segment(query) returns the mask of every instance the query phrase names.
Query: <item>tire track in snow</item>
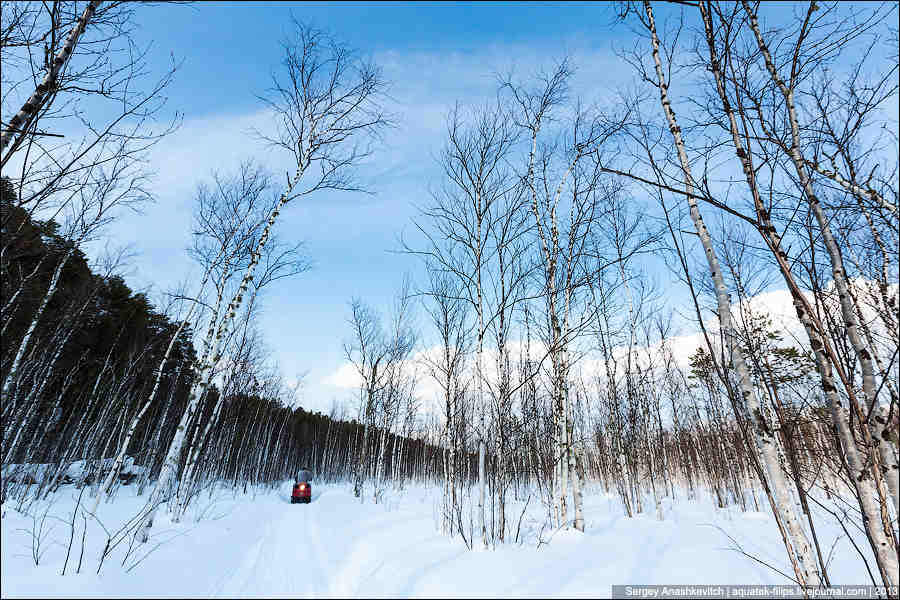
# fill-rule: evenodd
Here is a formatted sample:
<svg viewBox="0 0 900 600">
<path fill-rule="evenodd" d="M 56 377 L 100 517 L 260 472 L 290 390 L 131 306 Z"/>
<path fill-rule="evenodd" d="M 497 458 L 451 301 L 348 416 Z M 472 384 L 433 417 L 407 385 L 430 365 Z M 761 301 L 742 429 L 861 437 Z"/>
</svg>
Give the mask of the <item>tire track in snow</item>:
<svg viewBox="0 0 900 600">
<path fill-rule="evenodd" d="M 405 515 L 385 511 L 383 506 L 360 502 L 345 490 L 324 488 L 308 505 L 292 505 L 288 502 L 271 513 L 274 518 L 260 527 L 260 536 L 246 552 L 238 568 L 219 585 L 214 595 L 220 597 L 308 597 L 317 598 L 409 594 L 423 574 L 458 555 L 460 550 L 447 548 L 436 561 L 433 555 L 416 553 L 433 535 L 429 522 L 421 524 Z M 407 531 L 417 532 L 412 536 L 396 534 L 398 530 Z"/>
<path fill-rule="evenodd" d="M 341 551 L 346 542 L 339 527 L 323 532 L 322 521 L 334 526 L 335 504 L 340 504 L 340 493 L 330 495 L 327 489 L 314 496 L 311 504 L 293 505 L 286 501 L 285 506 L 274 513 L 277 517 L 262 525 L 260 537 L 247 552 L 236 571 L 220 584 L 213 595 L 220 597 L 313 597 L 347 596 L 352 591 L 341 578 L 332 579 L 346 553 Z"/>
<path fill-rule="evenodd" d="M 252 546 L 233 575 L 223 578 L 218 585 L 216 590 L 213 594 L 214 597 L 234 597 L 243 594 L 255 571 L 260 558 L 261 552 L 271 526 L 267 522 L 264 532 Z"/>
<path fill-rule="evenodd" d="M 303 551 L 305 546 L 303 541 L 309 528 L 309 515 L 304 511 L 288 510 L 296 507 L 286 503 L 284 511 L 275 514 L 279 516 L 263 525 L 260 538 L 247 553 L 240 566 L 225 582 L 216 595 L 220 597 L 251 597 L 296 596 L 312 593 L 319 594 L 322 586 L 317 584 L 318 566 L 309 565 L 311 554 Z"/>
</svg>

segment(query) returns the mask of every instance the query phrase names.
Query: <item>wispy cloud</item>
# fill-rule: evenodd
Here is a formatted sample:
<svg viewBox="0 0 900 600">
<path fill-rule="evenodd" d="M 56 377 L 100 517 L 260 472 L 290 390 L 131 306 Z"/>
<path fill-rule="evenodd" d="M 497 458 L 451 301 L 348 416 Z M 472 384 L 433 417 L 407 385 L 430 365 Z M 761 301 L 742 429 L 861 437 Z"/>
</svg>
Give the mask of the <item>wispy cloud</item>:
<svg viewBox="0 0 900 600">
<path fill-rule="evenodd" d="M 446 116 L 455 103 L 478 105 L 494 98 L 497 86 L 496 74 L 514 69 L 524 77 L 568 51 L 578 70 L 573 91 L 592 101 L 627 81 L 627 71 L 609 51 L 592 49 L 576 38 L 559 47 L 518 44 L 492 44 L 473 51 L 447 53 L 383 51 L 373 55 L 390 85 L 390 96 L 384 107 L 395 117 L 396 127 L 388 131 L 359 174 L 374 195 L 326 193 L 288 207 L 277 224 L 279 234 L 294 241 L 305 240 L 317 268 L 294 281 L 280 281 L 268 292 L 260 318 L 265 337 L 287 376 L 309 371 L 301 401 L 305 407 L 328 411 L 334 398 L 346 396 L 350 374 L 342 364 L 341 340 L 346 335 L 346 302 L 356 294 L 377 307 L 386 306 L 403 272 L 417 272 L 421 265 L 409 256 L 394 253 L 401 230 L 408 229 L 416 204 L 422 204 L 439 175 L 435 160 L 445 137 Z M 136 289 L 152 285 L 158 290 L 169 289 L 195 272 L 183 249 L 189 244 L 194 192 L 198 183 L 209 178 L 211 170 L 227 172 L 249 157 L 258 161 L 274 174 L 276 183 L 291 166 L 288 157 L 268 149 L 250 133 L 255 130 L 270 131 L 274 125 L 271 113 L 261 108 L 246 114 L 214 113 L 187 117 L 181 128 L 154 148 L 149 158 L 158 175 L 152 187 L 158 201 L 139 214 L 126 214 L 111 227 L 112 236 L 119 241 L 131 241 L 138 254 L 130 281 Z"/>
<path fill-rule="evenodd" d="M 790 293 L 783 289 L 762 293 L 744 302 L 741 306 L 732 305 L 732 313 L 736 322 L 740 323 L 741 313 L 769 316 L 773 328 L 782 333 L 782 346 L 804 349 L 809 345 L 808 338 L 796 314 Z M 686 372 L 690 370 L 690 357 L 707 344 L 698 329 L 682 334 L 670 336 L 663 341 L 658 340 L 649 346 L 635 345 L 633 357 L 645 368 L 653 364 L 657 369 L 661 368 L 670 355 L 674 362 L 674 366 Z M 439 346 L 431 346 L 417 353 L 404 367 L 408 374 L 416 373 L 420 376 L 416 392 L 422 411 L 439 417 L 442 413 L 442 391 L 438 382 L 428 375 L 428 362 L 439 362 L 442 351 Z M 348 409 L 355 409 L 356 396 L 361 380 L 355 368 L 349 362 L 345 362 L 324 378 L 321 384 L 342 392 Z M 573 367 L 573 379 L 581 378 L 594 391 L 605 379 L 604 360 L 598 351 L 587 351 Z M 486 347 L 483 360 L 486 381 L 496 381 L 498 376 L 496 367 L 497 351 L 495 347 Z M 532 340 L 530 347 L 531 360 L 539 361 L 547 354 L 546 345 Z M 719 325 L 717 319 L 711 318 L 705 325 L 715 344 L 719 342 Z M 518 360 L 524 349 L 521 339 L 509 343 L 509 351 L 513 361 Z M 866 319 L 877 333 L 884 328 L 878 327 L 875 312 L 867 306 L 863 312 Z M 628 354 L 627 346 L 620 345 L 610 349 L 614 359 L 621 362 Z M 472 379 L 475 375 L 471 359 L 462 378 Z M 840 306 L 834 301 L 829 303 L 828 310 L 836 316 L 840 314 Z M 857 279 L 854 283 L 861 298 L 866 282 Z M 893 284 L 887 292 L 892 295 L 898 295 L 898 286 Z M 884 346 L 880 352 L 890 354 L 890 347 Z M 812 295 L 807 298 L 812 302 Z"/>
</svg>

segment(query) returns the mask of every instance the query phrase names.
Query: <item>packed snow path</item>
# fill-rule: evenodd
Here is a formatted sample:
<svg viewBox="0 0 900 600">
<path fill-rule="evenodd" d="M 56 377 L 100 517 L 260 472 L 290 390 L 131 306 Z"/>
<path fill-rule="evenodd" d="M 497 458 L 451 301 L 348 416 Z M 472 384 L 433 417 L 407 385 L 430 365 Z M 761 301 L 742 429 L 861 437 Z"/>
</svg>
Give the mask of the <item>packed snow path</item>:
<svg viewBox="0 0 900 600">
<path fill-rule="evenodd" d="M 344 489 L 327 488 L 321 491 L 315 485 L 311 504 L 291 505 L 284 494 L 285 509 L 272 515 L 272 520 L 262 525 L 257 540 L 252 543 L 236 572 L 225 579 L 215 595 L 225 597 L 338 597 L 379 595 L 371 586 L 376 581 L 393 585 L 375 588 L 387 593 L 400 591 L 393 586 L 404 583 L 397 576 L 397 565 L 405 563 L 404 558 L 415 554 L 415 548 L 434 536 L 432 518 L 418 519 L 398 518 L 398 514 L 385 511 L 384 507 L 361 503 Z M 382 580 L 378 573 L 389 562 L 392 567 Z M 449 555 L 456 554 L 448 544 Z M 398 537 L 399 527 L 406 530 Z"/>
<path fill-rule="evenodd" d="M 665 505 L 665 521 L 657 521 L 651 513 L 624 518 L 619 499 L 589 487 L 585 499 L 587 533 L 542 531 L 543 509 L 534 497 L 522 522 L 523 545 L 509 543 L 494 550 L 468 551 L 458 537 L 452 541 L 436 531 L 439 490 L 414 486 L 402 492 L 386 489 L 384 503 L 373 505 L 369 486 L 365 503 L 354 497 L 350 486 L 313 484 L 312 503 L 292 505 L 289 501 L 291 482 L 284 482 L 277 490 L 235 495 L 228 489 L 197 497 L 181 524 L 158 519 L 148 549 L 156 548 L 129 573 L 125 569 L 141 555 L 135 554 L 121 567 L 121 552 L 107 560 L 100 575 L 94 574 L 105 539 L 98 527 L 89 527 L 82 574 L 60 575 L 70 531 L 61 523 L 68 520 L 78 492 L 66 485 L 53 501 L 24 516 L 5 504 L 2 522 L 2 597 L 417 597 L 608 597 L 611 584 L 665 584 L 787 583 L 785 578 L 736 551 L 735 542 L 752 555 L 789 573 L 777 528 L 769 514 L 714 508 L 707 496 Z M 866 576 L 856 555 L 837 524 L 824 521 L 818 535 L 831 551 L 830 573 L 835 583 L 866 583 Z M 101 507 L 100 516 L 108 526 L 128 520 L 145 502 L 125 487 L 114 501 Z M 50 516 L 40 567 L 31 560 L 33 517 L 47 508 Z M 524 502 L 511 499 L 512 538 Z"/>
<path fill-rule="evenodd" d="M 624 583 L 785 583 L 776 575 L 729 548 L 729 539 L 711 523 L 717 521 L 756 553 L 778 564 L 781 552 L 776 530 L 772 527 L 774 547 L 763 548 L 758 542 L 760 525 L 771 525 L 767 516 L 757 513 L 739 514 L 726 511 L 719 515 L 701 510 L 680 510 L 662 523 L 646 515 L 629 520 L 620 515 L 617 501 L 594 496 L 588 534 L 558 532 L 549 544 L 537 549 L 530 521 L 525 523 L 531 543 L 521 546 L 511 544 L 496 551 L 467 551 L 459 539 L 452 541 L 435 534 L 434 506 L 417 490 L 412 490 L 400 505 L 390 496 L 385 504 L 360 503 L 346 487 L 328 487 L 319 492 L 314 485 L 313 502 L 308 505 L 289 505 L 286 493 L 282 494 L 285 506 L 262 525 L 237 570 L 227 576 L 213 594 L 224 597 L 506 597 L 595 597 L 609 595 L 609 585 Z"/>
</svg>

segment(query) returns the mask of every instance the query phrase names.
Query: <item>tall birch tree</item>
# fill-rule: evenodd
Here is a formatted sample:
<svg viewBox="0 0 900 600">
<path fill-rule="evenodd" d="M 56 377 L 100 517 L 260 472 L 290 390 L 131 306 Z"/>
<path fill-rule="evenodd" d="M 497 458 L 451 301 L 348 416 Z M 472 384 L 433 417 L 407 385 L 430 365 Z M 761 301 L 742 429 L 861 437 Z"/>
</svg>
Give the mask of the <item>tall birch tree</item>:
<svg viewBox="0 0 900 600">
<path fill-rule="evenodd" d="M 173 491 L 188 427 L 222 357 L 222 347 L 248 289 L 279 215 L 288 202 L 310 196 L 324 190 L 360 190 L 353 177 L 353 169 L 370 153 L 365 144 L 388 123 L 380 103 L 385 83 L 375 65 L 359 59 L 346 47 L 324 33 L 294 22 L 293 37 L 284 44 L 283 76 L 273 75 L 273 86 L 266 103 L 277 119 L 277 133 L 273 136 L 261 136 L 276 148 L 285 151 L 297 166 L 293 175 L 289 175 L 285 188 L 272 207 L 260 232 L 250 245 L 250 258 L 238 287 L 228 304 L 215 332 L 209 353 L 200 365 L 184 411 L 153 491 L 149 497 L 147 514 L 143 522 L 140 541 L 147 542 L 157 506 Z"/>
<path fill-rule="evenodd" d="M 752 435 L 764 469 L 766 479 L 775 497 L 774 508 L 787 533 L 785 542 L 797 579 L 801 584 L 819 586 L 823 582 L 812 548 L 796 510 L 781 461 L 784 452 L 775 429 L 768 419 L 768 411 L 764 410 L 753 386 L 748 367 L 736 339 L 731 314 L 731 304 L 722 270 L 708 229 L 700 212 L 693 173 L 682 131 L 674 112 L 669 92 L 669 85 L 663 65 L 653 8 L 649 0 L 644 0 L 642 9 L 635 8 L 641 23 L 648 33 L 650 39 L 654 78 L 647 78 L 659 91 L 661 106 L 676 150 L 684 187 L 684 196 L 687 200 L 691 218 L 704 251 L 717 298 L 719 324 L 724 340 L 724 350 L 735 370 L 742 404 L 750 418 Z"/>
</svg>

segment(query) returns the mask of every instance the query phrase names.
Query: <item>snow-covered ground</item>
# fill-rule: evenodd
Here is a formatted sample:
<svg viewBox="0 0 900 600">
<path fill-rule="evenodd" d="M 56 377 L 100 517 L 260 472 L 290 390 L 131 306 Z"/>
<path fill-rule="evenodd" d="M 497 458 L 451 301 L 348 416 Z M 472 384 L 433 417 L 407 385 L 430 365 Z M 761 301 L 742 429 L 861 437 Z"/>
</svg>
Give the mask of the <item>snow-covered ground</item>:
<svg viewBox="0 0 900 600">
<path fill-rule="evenodd" d="M 10 502 L 2 506 L 2 597 L 462 597 L 608 597 L 611 584 L 669 584 L 790 583 L 786 578 L 737 551 L 738 543 L 746 553 L 790 573 L 777 529 L 770 514 L 717 508 L 706 498 L 666 504 L 664 521 L 655 520 L 653 512 L 630 519 L 623 516 L 618 499 L 595 490 L 586 494 L 587 533 L 541 531 L 542 507 L 533 498 L 522 523 L 521 544 L 509 543 L 494 550 L 468 551 L 460 539 L 450 540 L 435 531 L 439 491 L 421 486 L 390 492 L 384 504 L 360 503 L 345 485 L 315 485 L 312 504 L 289 504 L 290 481 L 276 489 L 237 495 L 222 490 L 201 496 L 191 507 L 189 517 L 178 524 L 158 519 L 150 542 L 126 555 L 127 540 L 107 559 L 99 575 L 95 572 L 106 538 L 99 526 L 89 520 L 81 573 L 73 574 L 79 559 L 83 522 L 78 518 L 66 576 L 60 576 L 71 531 L 69 522 L 77 493 L 66 485 L 51 503 L 33 505 L 28 516 L 17 512 Z M 819 533 L 833 583 L 867 583 L 865 569 L 837 523 L 821 522 Z M 98 517 L 112 531 L 139 511 L 144 498 L 134 497 L 134 486 L 123 487 L 114 501 L 101 507 Z M 32 535 L 46 510 L 39 566 L 34 565 Z M 523 503 L 514 503 L 509 513 L 514 532 Z M 153 551 L 129 572 L 148 550 Z"/>
</svg>

